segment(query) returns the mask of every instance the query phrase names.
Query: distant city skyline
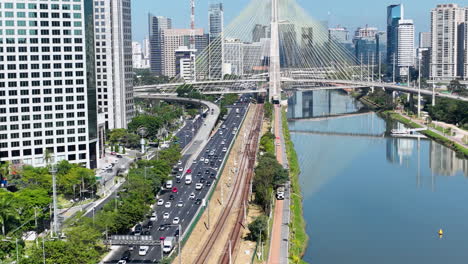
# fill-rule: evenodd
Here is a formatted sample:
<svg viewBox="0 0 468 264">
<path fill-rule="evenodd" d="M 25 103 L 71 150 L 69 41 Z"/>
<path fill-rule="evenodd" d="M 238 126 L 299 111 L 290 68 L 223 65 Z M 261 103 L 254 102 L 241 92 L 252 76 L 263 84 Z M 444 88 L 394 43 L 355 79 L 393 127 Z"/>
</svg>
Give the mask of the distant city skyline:
<svg viewBox="0 0 468 264">
<path fill-rule="evenodd" d="M 321 21 L 328 20 L 330 28 L 338 25 L 346 27 L 352 32 L 358 27 L 367 25 L 377 27 L 382 31 L 386 31 L 386 7 L 391 4 L 403 4 L 405 7 L 405 18 L 413 19 L 416 33 L 430 30 L 430 12 L 437 4 L 448 3 L 440 0 L 411 1 L 411 0 L 390 1 L 358 0 L 354 1 L 336 0 L 330 0 L 319 4 L 310 0 L 295 0 L 315 19 Z M 147 14 L 151 13 L 158 16 L 165 16 L 173 19 L 174 28 L 188 28 L 190 23 L 189 12 L 189 0 L 179 0 L 171 4 L 166 1 L 144 0 L 132 0 L 133 38 L 136 41 L 142 42 L 145 36 L 148 35 L 148 23 Z M 228 25 L 242 10 L 251 0 L 244 0 L 228 1 L 222 0 L 218 1 L 212 0 L 198 0 L 196 3 L 196 27 L 203 27 L 206 31 L 208 27 L 208 9 L 210 3 L 216 3 L 220 2 L 224 4 L 225 16 L 225 24 Z M 452 3 L 456 3 L 462 6 L 468 6 L 463 0 L 448 2 Z"/>
</svg>

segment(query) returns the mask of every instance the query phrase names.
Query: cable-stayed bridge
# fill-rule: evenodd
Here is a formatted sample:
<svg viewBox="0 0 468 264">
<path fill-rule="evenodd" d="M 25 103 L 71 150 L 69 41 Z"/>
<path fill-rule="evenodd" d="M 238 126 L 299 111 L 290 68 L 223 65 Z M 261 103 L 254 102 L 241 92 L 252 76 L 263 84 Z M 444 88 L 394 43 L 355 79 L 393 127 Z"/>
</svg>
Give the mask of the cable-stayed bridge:
<svg viewBox="0 0 468 264">
<path fill-rule="evenodd" d="M 270 99 L 280 96 L 281 92 L 287 90 L 310 90 L 353 89 L 381 87 L 389 90 L 407 93 L 443 97 L 467 101 L 467 98 L 411 87 L 381 82 L 382 73 L 380 67 L 382 62 L 380 54 L 374 54 L 363 61 L 335 39 L 329 35 L 327 26 L 313 18 L 293 0 L 252 0 L 226 28 L 220 36 L 212 40 L 206 49 L 197 53 L 193 74 L 188 80 L 186 76 L 177 75 L 173 77 L 171 82 L 164 84 L 134 87 L 137 97 L 144 97 L 149 94 L 175 95 L 177 87 L 186 84 L 191 84 L 192 88 L 204 94 L 247 93 L 268 93 Z"/>
</svg>

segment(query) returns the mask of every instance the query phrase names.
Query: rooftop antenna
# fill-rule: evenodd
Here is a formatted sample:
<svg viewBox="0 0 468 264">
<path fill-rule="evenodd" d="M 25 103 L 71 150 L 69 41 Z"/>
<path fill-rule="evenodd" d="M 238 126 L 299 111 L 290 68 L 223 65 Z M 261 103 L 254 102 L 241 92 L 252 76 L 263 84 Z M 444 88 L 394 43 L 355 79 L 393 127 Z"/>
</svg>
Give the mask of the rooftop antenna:
<svg viewBox="0 0 468 264">
<path fill-rule="evenodd" d="M 195 0 L 190 0 L 191 8 L 191 23 L 190 28 L 191 26 L 190 39 L 190 49 L 195 49 Z"/>
</svg>

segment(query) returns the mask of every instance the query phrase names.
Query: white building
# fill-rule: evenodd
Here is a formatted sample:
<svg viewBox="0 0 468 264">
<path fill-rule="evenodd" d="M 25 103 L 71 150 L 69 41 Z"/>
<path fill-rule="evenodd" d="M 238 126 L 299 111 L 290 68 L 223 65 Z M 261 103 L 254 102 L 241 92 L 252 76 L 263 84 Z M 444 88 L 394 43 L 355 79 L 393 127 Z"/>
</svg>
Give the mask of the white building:
<svg viewBox="0 0 468 264">
<path fill-rule="evenodd" d="M 397 61 L 397 65 L 400 70 L 400 75 L 408 75 L 408 67 L 413 67 L 415 59 L 414 32 L 414 25 L 413 20 L 403 19 L 399 21 L 398 32 L 397 56 L 398 60 Z"/>
<path fill-rule="evenodd" d="M 131 24 L 131 0 L 94 0 L 95 34 L 96 56 L 96 80 L 98 96 L 98 112 L 105 114 L 106 126 L 107 129 L 121 128 L 126 128 L 133 116 L 134 112 L 133 89 L 132 37 Z"/>
<path fill-rule="evenodd" d="M 170 77 L 176 76 L 176 65 L 175 52 L 179 47 L 183 46 L 187 46 L 190 37 L 191 31 L 190 29 L 166 29 L 162 31 L 162 35 L 163 43 L 162 41 L 163 61 L 163 75 Z M 195 33 L 196 41 L 204 37 L 203 29 L 195 29 Z M 197 43 L 196 44 L 197 49 L 199 51 Z"/>
<path fill-rule="evenodd" d="M 143 63 L 144 57 L 141 45 L 139 42 L 133 41 L 132 44 L 132 52 L 133 64 L 133 68 L 138 69 L 144 68 L 143 67 Z"/>
<path fill-rule="evenodd" d="M 466 30 L 468 21 L 468 8 L 462 8 L 455 4 L 441 4 L 431 11 L 431 34 L 432 38 L 431 45 L 431 65 L 430 76 L 437 81 L 449 81 L 458 78 L 468 79 L 468 35 Z"/>
<path fill-rule="evenodd" d="M 420 32 L 419 37 L 419 48 L 430 48 L 431 46 L 431 33 L 429 32 Z"/>
<path fill-rule="evenodd" d="M 192 49 L 190 49 L 186 46 L 182 46 L 175 50 L 176 71 L 176 75 L 178 75 L 178 76 L 186 81 L 195 81 L 195 74 L 196 70 L 195 63 L 195 56 L 196 50 Z"/>
<path fill-rule="evenodd" d="M 223 75 L 227 74 L 231 74 L 239 76 L 243 75 L 244 60 L 243 59 L 243 42 L 238 39 L 226 39 L 224 45 L 224 58 Z"/>
<path fill-rule="evenodd" d="M 0 31 L 3 32 L 0 54 L 4 60 L 0 65 L 0 161 L 9 161 L 16 165 L 26 164 L 37 166 L 45 166 L 45 151 L 52 152 L 56 162 L 62 160 L 68 160 L 73 163 L 79 163 L 94 169 L 97 164 L 97 130 L 96 91 L 94 75 L 94 57 L 93 32 L 86 32 L 86 28 L 93 28 L 93 2 L 89 0 L 80 0 L 72 1 L 58 0 L 56 1 L 1 1 L 0 12 L 5 19 L 0 25 Z M 85 39 L 88 35 L 92 39 Z"/>
<path fill-rule="evenodd" d="M 143 41 L 142 51 L 143 53 L 143 58 L 142 65 L 144 69 L 150 68 L 150 42 L 148 38 L 146 36 L 145 39 Z"/>
</svg>

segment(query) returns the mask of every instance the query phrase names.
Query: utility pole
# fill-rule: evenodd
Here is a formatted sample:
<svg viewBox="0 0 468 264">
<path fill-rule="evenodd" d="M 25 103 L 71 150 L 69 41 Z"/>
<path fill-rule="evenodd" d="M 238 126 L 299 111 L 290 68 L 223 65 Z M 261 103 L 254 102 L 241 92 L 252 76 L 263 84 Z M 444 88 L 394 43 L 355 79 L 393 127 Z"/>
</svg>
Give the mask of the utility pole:
<svg viewBox="0 0 468 264">
<path fill-rule="evenodd" d="M 381 65 L 381 52 L 380 51 L 378 55 L 379 57 L 379 61 L 378 59 L 379 66 L 378 64 L 379 68 L 379 81 L 381 84 L 382 80 Z"/>
<path fill-rule="evenodd" d="M 407 72 L 407 82 L 408 80 L 407 86 L 410 87 L 410 66 L 408 63 Z"/>
<path fill-rule="evenodd" d="M 58 237 L 59 228 L 58 217 L 58 208 L 57 199 L 56 180 L 56 176 L 57 168 L 56 168 L 53 163 L 50 168 L 50 173 L 52 174 L 53 188 L 53 234 Z"/>
<path fill-rule="evenodd" d="M 420 54 L 418 54 L 418 118 L 422 117 L 421 116 L 421 83 L 421 61 Z"/>
</svg>

